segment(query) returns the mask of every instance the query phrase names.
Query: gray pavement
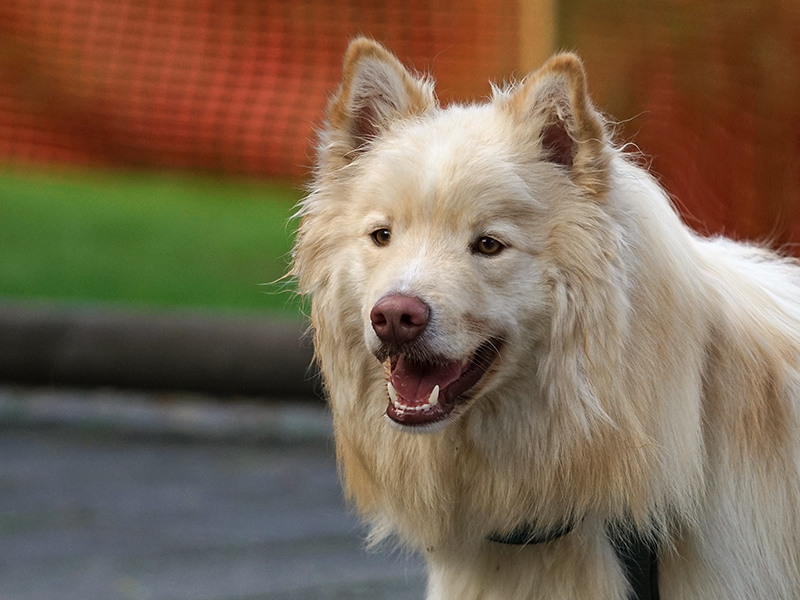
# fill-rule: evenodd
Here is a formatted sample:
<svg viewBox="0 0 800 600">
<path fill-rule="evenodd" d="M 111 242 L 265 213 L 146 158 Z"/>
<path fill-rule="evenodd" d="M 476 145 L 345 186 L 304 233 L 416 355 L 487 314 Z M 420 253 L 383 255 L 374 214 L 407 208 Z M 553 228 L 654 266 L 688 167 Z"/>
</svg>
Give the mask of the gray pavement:
<svg viewBox="0 0 800 600">
<path fill-rule="evenodd" d="M 202 398 L 0 387 L 0 600 L 308 600 L 371 599 L 420 600 L 424 595 L 424 574 L 420 560 L 391 553 L 369 553 L 363 549 L 363 530 L 344 504 L 336 474 L 325 409 L 318 405 L 267 403 L 218 403 Z"/>
</svg>

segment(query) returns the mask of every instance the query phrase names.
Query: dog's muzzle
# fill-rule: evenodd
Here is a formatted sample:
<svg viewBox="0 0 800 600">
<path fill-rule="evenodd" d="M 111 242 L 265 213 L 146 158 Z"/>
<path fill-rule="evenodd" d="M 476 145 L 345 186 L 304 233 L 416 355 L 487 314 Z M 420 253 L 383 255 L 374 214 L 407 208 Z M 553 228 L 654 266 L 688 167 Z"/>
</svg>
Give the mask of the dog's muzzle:
<svg viewBox="0 0 800 600">
<path fill-rule="evenodd" d="M 502 344 L 499 338 L 489 338 L 469 356 L 456 360 L 426 353 L 420 339 L 430 324 L 431 310 L 425 302 L 413 295 L 391 294 L 381 298 L 370 311 L 371 324 L 382 345 L 376 356 L 384 362 L 387 375 L 387 390 L 389 401 L 386 413 L 391 420 L 400 425 L 418 427 L 439 423 L 452 416 L 455 410 L 473 396 L 477 385 L 495 362 Z"/>
</svg>

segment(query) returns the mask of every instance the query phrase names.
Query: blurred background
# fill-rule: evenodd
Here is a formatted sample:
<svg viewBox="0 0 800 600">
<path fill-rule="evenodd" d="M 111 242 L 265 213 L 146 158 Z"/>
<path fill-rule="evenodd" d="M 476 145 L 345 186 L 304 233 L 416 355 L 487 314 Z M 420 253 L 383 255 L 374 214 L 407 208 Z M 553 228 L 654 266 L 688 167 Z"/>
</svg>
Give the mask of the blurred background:
<svg viewBox="0 0 800 600">
<path fill-rule="evenodd" d="M 425 582 L 418 562 L 401 557 L 363 554 L 357 521 L 345 511 L 336 481 L 327 420 L 313 368 L 301 304 L 285 278 L 294 229 L 292 215 L 312 165 L 314 143 L 327 99 L 339 82 L 341 57 L 350 38 L 361 33 L 383 42 L 409 66 L 434 75 L 443 104 L 488 97 L 491 83 L 519 79 L 559 48 L 577 51 L 584 58 L 595 103 L 616 120 L 618 141 L 642 152 L 689 224 L 699 231 L 762 241 L 797 255 L 800 230 L 800 4 L 793 0 L 616 0 L 601 3 L 576 0 L 409 0 L 403 3 L 357 0 L 4 0 L 0 5 L 0 527 L 0 598 L 420 598 Z"/>
<path fill-rule="evenodd" d="M 489 83 L 522 77 L 555 49 L 574 49 L 585 59 L 596 104 L 620 122 L 618 137 L 639 147 L 691 223 L 700 230 L 787 244 L 800 235 L 797 195 L 800 164 L 800 6 L 791 0 L 678 2 L 472 0 L 466 4 L 431 0 L 414 0 L 398 5 L 373 1 L 141 0 L 9 0 L 0 9 L 0 294 L 10 300 L 48 299 L 146 306 L 203 308 L 298 316 L 299 301 L 281 285 L 267 285 L 285 273 L 294 224 L 287 224 L 313 160 L 313 141 L 328 97 L 339 81 L 341 56 L 349 39 L 360 32 L 384 42 L 413 68 L 434 73 L 443 103 L 484 98 L 490 93 Z"/>
</svg>

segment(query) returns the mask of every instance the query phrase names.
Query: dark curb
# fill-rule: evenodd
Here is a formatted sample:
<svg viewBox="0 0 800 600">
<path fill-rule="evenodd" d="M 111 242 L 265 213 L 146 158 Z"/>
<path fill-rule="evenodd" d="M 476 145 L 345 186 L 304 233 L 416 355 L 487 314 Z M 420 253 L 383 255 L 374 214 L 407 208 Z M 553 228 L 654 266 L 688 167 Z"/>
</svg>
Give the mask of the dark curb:
<svg viewBox="0 0 800 600">
<path fill-rule="evenodd" d="M 298 321 L 248 316 L 222 316 L 199 313 L 160 313 L 123 311 L 106 308 L 51 304 L 18 304 L 3 301 L 0 305 L 0 380 L 20 384 L 90 387 L 104 386 L 145 390 L 180 390 L 227 396 L 251 396 L 281 398 L 320 398 L 319 379 L 312 365 L 313 350 L 306 325 Z"/>
</svg>

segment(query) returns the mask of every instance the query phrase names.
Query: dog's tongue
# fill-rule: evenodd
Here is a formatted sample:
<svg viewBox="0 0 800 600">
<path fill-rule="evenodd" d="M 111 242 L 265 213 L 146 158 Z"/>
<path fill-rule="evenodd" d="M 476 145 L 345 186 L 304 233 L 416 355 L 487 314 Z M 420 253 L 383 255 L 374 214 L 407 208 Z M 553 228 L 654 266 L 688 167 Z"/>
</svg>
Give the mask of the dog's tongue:
<svg viewBox="0 0 800 600">
<path fill-rule="evenodd" d="M 459 360 L 442 365 L 416 362 L 400 356 L 392 370 L 390 378 L 392 384 L 400 396 L 406 401 L 422 403 L 427 401 L 435 386 L 439 385 L 440 391 L 459 378 L 462 371 L 462 364 Z"/>
</svg>

